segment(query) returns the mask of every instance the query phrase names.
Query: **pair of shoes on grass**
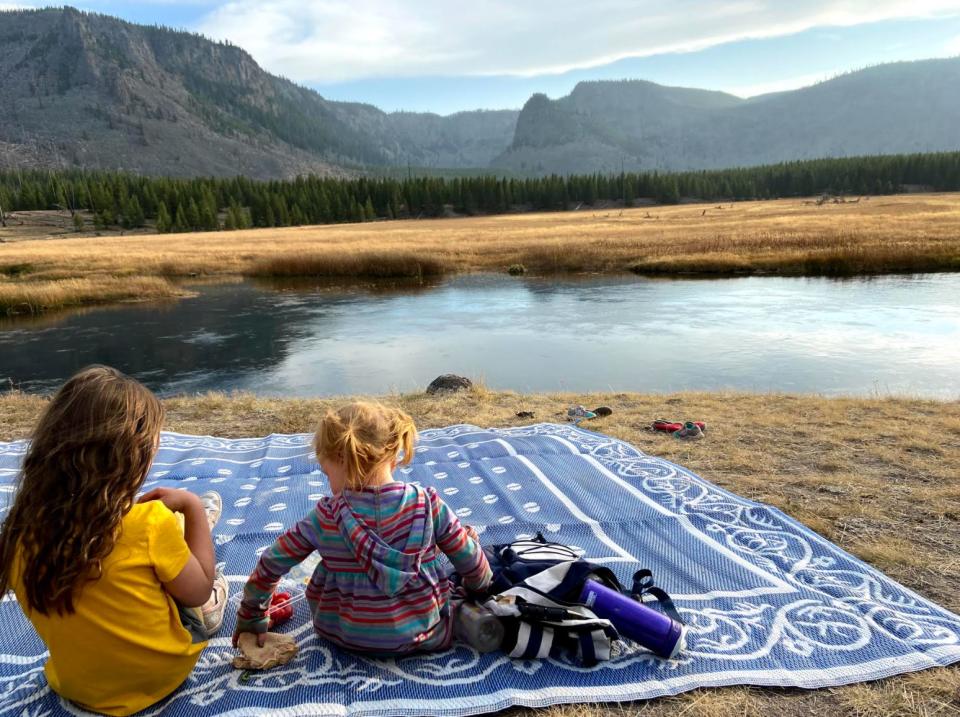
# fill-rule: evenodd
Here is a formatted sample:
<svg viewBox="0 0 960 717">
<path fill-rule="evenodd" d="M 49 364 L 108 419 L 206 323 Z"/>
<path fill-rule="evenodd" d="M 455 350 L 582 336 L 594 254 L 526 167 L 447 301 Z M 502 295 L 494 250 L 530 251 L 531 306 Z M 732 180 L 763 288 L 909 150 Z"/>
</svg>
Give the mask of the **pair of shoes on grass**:
<svg viewBox="0 0 960 717">
<path fill-rule="evenodd" d="M 682 439 L 700 439 L 704 437 L 703 429 L 697 423 L 688 421 L 678 430 L 672 434 L 675 438 Z"/>
<path fill-rule="evenodd" d="M 211 637 L 221 628 L 226 610 L 229 592 L 229 584 L 223 573 L 225 563 L 219 563 L 216 567 L 216 573 L 210 598 L 201 608 L 204 627 L 207 636 Z M 222 497 L 216 491 L 209 491 L 200 496 L 206 515 L 209 527 L 212 532 L 222 513 L 223 507 Z"/>
<path fill-rule="evenodd" d="M 674 434 L 684 428 L 691 423 L 695 426 L 700 429 L 701 433 L 706 432 L 707 428 L 705 423 L 701 421 L 683 422 L 670 421 L 662 419 L 657 419 L 648 426 L 646 430 L 656 431 Z"/>
<path fill-rule="evenodd" d="M 576 422 L 587 419 L 592 419 L 598 417 L 602 417 L 611 415 L 613 411 L 610 407 L 604 406 L 600 406 L 593 410 L 589 410 L 581 405 L 569 407 L 567 414 L 568 420 Z"/>
</svg>

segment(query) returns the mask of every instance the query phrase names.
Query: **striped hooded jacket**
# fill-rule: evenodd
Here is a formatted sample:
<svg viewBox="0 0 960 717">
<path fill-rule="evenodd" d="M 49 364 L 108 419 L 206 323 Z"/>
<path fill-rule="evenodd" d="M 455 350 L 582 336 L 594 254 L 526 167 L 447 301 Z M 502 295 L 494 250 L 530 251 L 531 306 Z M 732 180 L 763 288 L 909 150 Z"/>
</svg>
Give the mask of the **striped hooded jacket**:
<svg viewBox="0 0 960 717">
<path fill-rule="evenodd" d="M 322 558 L 312 576 L 306 592 L 317 634 L 347 649 L 388 655 L 447 648 L 452 638 L 452 616 L 449 604 L 451 585 L 440 555 L 445 554 L 468 588 L 481 590 L 491 581 L 491 571 L 485 555 L 435 490 L 397 482 L 374 488 L 323 498 L 311 512 L 283 535 L 263 554 L 247 583 L 238 616 L 238 631 L 262 632 L 266 630 L 265 609 L 280 578 L 316 550 Z"/>
</svg>

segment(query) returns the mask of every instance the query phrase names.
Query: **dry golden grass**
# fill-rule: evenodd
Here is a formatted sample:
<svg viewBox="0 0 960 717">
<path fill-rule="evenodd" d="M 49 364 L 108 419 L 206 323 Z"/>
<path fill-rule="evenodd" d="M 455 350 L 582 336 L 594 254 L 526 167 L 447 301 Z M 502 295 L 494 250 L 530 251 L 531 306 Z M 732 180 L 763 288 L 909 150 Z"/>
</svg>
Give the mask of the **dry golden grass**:
<svg viewBox="0 0 960 717">
<path fill-rule="evenodd" d="M 776 506 L 858 556 L 873 563 L 899 581 L 958 613 L 960 606 L 960 402 L 896 399 L 862 399 L 730 393 L 687 393 L 671 395 L 611 394 L 520 394 L 480 389 L 436 398 L 415 394 L 380 397 L 410 411 L 421 428 L 467 422 L 485 426 L 515 425 L 532 422 L 515 418 L 516 410 L 534 410 L 536 421 L 562 421 L 568 404 L 610 405 L 614 415 L 585 423 L 590 428 L 627 440 L 645 451 L 668 458 L 741 495 Z M 851 715 L 861 717 L 960 715 L 960 667 L 927 671 L 848 687 L 812 691 L 738 688 L 696 690 L 676 697 L 622 705 L 572 705 L 533 711 L 514 710 L 510 713 L 544 717 L 589 717 L 636 714 L 654 717 L 768 715 L 795 717 L 811 714 Z M 246 395 L 209 394 L 167 399 L 167 428 L 190 433 L 242 436 L 311 430 L 320 411 L 345 399 L 281 400 Z M 0 441 L 26 436 L 46 399 L 30 395 L 0 395 Z M 687 443 L 642 429 L 654 418 L 703 419 L 709 424 L 706 440 Z"/>
<path fill-rule="evenodd" d="M 401 253 L 382 255 L 370 252 L 352 252 L 330 252 L 323 254 L 313 253 L 302 255 L 295 254 L 270 257 L 256 262 L 246 272 L 249 276 L 266 277 L 312 277 L 390 279 L 420 279 L 442 275 L 447 272 L 443 262 L 428 256 L 420 257 L 411 253 Z"/>
<path fill-rule="evenodd" d="M 960 269 L 960 194 L 929 194 L 866 198 L 857 203 L 815 205 L 798 199 L 716 205 L 686 205 L 641 209 L 524 214 L 492 217 L 390 222 L 192 234 L 60 239 L 0 243 L 0 267 L 30 265 L 26 278 L 59 278 L 98 274 L 151 276 L 240 275 L 290 271 L 300 262 L 302 272 L 329 273 L 328 262 L 339 274 L 338 257 L 363 255 L 365 267 L 413 256 L 422 262 L 436 262 L 438 272 L 505 271 L 511 264 L 523 264 L 529 271 L 621 271 L 629 269 L 655 273 L 768 271 L 796 274 Z"/>
<path fill-rule="evenodd" d="M 78 278 L 33 281 L 9 279 L 0 275 L 0 314 L 37 314 L 42 312 L 90 303 L 151 300 L 182 297 L 190 294 L 163 277 L 134 277 L 90 276 Z"/>
</svg>

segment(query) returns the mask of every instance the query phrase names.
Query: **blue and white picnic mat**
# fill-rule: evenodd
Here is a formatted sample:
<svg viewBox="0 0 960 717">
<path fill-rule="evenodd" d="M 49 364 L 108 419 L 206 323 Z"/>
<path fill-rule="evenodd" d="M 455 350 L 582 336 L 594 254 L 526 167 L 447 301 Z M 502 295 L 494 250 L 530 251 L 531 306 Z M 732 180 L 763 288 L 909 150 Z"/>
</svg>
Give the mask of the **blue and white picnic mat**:
<svg viewBox="0 0 960 717">
<path fill-rule="evenodd" d="M 443 653 L 392 660 L 367 659 L 345 653 L 314 637 L 305 601 L 298 604 L 295 620 L 285 628 L 300 642 L 300 656 L 289 666 L 257 675 L 231 670 L 233 614 L 202 656 L 191 678 L 174 695 L 145 714 L 241 716 L 282 708 L 284 715 L 469 715 L 517 705 L 540 706 L 570 702 L 633 700 L 677 693 L 697 687 L 744 684 L 816 688 L 877 678 L 960 661 L 960 619 L 879 573 L 775 509 L 740 498 L 667 461 L 646 455 L 624 442 L 567 425 L 542 425 L 487 431 L 467 424 L 423 432 L 414 464 L 397 477 L 435 486 L 463 520 L 477 527 L 484 542 L 501 543 L 537 533 L 580 548 L 588 559 L 609 565 L 625 582 L 639 566 L 651 568 L 689 623 L 688 649 L 679 660 L 664 661 L 631 643 L 623 643 L 616 658 L 588 670 L 569 660 L 511 660 L 500 654 L 479 655 L 464 646 Z M 307 512 L 328 487 L 310 452 L 311 435 L 283 435 L 235 440 L 165 433 L 147 485 L 183 486 L 199 493 L 214 488 L 223 494 L 225 510 L 216 531 L 218 559 L 226 562 L 232 591 L 239 591 L 258 554 L 286 526 Z M 80 713 L 51 693 L 43 678 L 44 648 L 11 598 L 0 605 L 0 713 L 33 716 Z M 0 511 L 5 511 L 25 442 L 0 444 Z"/>
</svg>

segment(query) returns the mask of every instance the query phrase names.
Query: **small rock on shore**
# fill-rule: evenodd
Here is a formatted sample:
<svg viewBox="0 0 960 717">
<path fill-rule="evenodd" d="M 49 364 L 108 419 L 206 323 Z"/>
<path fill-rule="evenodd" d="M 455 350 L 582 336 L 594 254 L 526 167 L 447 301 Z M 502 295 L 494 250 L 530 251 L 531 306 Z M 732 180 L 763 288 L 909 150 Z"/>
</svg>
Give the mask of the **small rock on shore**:
<svg viewBox="0 0 960 717">
<path fill-rule="evenodd" d="M 427 388 L 426 393 L 430 395 L 447 392 L 454 392 L 462 390 L 470 390 L 473 386 L 473 382 L 468 378 L 453 374 L 446 374 L 439 376 L 433 380 Z"/>
</svg>

